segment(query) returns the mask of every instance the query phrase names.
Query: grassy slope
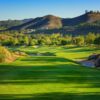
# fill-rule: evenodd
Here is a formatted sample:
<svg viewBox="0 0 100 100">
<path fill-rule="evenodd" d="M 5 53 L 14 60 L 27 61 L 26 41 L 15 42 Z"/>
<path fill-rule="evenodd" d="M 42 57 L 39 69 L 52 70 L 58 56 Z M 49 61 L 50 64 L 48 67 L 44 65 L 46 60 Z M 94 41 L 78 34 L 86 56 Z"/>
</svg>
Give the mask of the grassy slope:
<svg viewBox="0 0 100 100">
<path fill-rule="evenodd" d="M 74 62 L 76 61 L 73 60 L 83 58 L 90 54 L 94 52 L 100 52 L 100 50 L 96 50 L 85 47 L 86 48 L 69 48 L 69 49 L 62 47 L 42 47 L 35 49 L 31 48 L 33 47 L 27 48 L 22 47 L 17 49 L 27 52 L 52 52 L 58 56 L 51 56 L 33 57 L 21 58 L 15 61 L 14 63 L 10 64 L 1 64 L 0 67 L 0 99 L 13 99 L 20 100 L 18 99 L 27 100 L 95 100 L 99 100 L 100 96 L 100 70 L 90 68 L 86 68 Z"/>
</svg>

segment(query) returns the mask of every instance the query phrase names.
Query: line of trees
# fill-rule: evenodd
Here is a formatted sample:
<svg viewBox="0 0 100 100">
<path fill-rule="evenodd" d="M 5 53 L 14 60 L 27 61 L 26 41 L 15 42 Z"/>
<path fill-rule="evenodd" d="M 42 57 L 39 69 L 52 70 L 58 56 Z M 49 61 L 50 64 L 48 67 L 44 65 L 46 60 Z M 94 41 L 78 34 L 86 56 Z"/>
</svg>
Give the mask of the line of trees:
<svg viewBox="0 0 100 100">
<path fill-rule="evenodd" d="M 57 33 L 58 34 L 54 33 L 56 34 L 25 34 L 16 32 L 12 34 L 10 33 L 4 32 L 6 33 L 2 34 L 4 33 L 0 34 L 0 45 L 5 46 L 23 46 L 21 45 L 28 46 L 43 45 L 55 45 L 60 46 L 61 44 L 61 46 L 69 44 L 72 44 L 80 46 L 89 45 L 93 44 L 96 45 L 100 46 L 100 34 L 89 33 L 86 35 L 82 35 L 74 36 L 70 35 L 66 34 L 68 35 L 64 35 Z"/>
</svg>

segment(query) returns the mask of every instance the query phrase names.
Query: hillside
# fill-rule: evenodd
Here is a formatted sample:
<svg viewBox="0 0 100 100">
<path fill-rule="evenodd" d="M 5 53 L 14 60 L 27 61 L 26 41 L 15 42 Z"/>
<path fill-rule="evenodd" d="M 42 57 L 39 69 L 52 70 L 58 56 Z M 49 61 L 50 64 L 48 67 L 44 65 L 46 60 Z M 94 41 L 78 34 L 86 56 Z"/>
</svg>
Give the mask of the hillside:
<svg viewBox="0 0 100 100">
<path fill-rule="evenodd" d="M 91 23 L 91 24 L 97 21 L 100 21 L 100 13 L 99 12 L 95 12 L 89 11 L 91 12 L 88 12 L 80 16 L 73 18 L 65 19 L 67 18 L 63 19 L 62 20 L 63 26 L 72 26 L 81 24 L 86 23 Z"/>
<path fill-rule="evenodd" d="M 0 30 L 3 30 L 14 26 L 19 25 L 23 23 L 21 20 L 3 20 L 5 21 L 0 21 Z"/>
<path fill-rule="evenodd" d="M 0 30 L 4 30 L 10 28 L 11 27 L 18 26 L 24 23 L 26 23 L 32 20 L 32 18 L 28 19 L 18 20 L 4 20 L 0 21 Z"/>
<path fill-rule="evenodd" d="M 64 33 L 84 33 L 93 32 L 97 33 L 100 32 L 100 12 L 96 12 L 90 11 L 91 12 L 87 12 L 84 14 L 74 18 L 61 18 L 57 16 L 51 15 L 47 15 L 42 17 L 38 17 L 33 19 L 32 18 L 30 19 L 26 19 L 18 21 L 16 19 L 16 23 L 15 21 L 10 21 L 10 23 L 6 22 L 8 26 L 4 29 L 11 30 L 32 30 L 29 32 L 33 32 L 33 34 L 35 29 L 35 32 L 46 33 L 44 32 L 49 33 L 53 33 L 57 32 Z M 5 27 L 5 25 L 3 22 L 2 25 L 3 26 Z"/>
<path fill-rule="evenodd" d="M 61 18 L 51 15 L 49 15 L 42 17 L 38 17 L 32 20 L 20 25 L 13 27 L 10 28 L 10 30 L 15 30 L 28 29 L 50 29 L 61 28 L 62 26 Z"/>
</svg>

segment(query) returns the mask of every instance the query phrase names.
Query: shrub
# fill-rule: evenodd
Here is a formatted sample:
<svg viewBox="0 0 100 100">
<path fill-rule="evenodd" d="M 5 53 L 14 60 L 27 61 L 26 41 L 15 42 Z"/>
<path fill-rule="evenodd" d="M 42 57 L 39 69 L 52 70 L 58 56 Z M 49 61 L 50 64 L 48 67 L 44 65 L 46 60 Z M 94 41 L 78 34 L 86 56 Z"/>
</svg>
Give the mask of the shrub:
<svg viewBox="0 0 100 100">
<path fill-rule="evenodd" d="M 3 62 L 11 62 L 13 59 L 13 54 L 8 50 L 4 47 L 0 46 L 0 63 Z"/>
</svg>

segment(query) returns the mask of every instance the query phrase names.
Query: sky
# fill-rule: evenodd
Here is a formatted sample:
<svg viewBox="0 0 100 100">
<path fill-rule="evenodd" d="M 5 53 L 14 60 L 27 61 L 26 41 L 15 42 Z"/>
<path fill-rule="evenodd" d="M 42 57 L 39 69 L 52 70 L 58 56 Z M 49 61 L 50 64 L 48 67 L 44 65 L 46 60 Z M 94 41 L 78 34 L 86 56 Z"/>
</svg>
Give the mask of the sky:
<svg viewBox="0 0 100 100">
<path fill-rule="evenodd" d="M 78 16 L 84 13 L 86 9 L 87 10 L 100 10 L 100 0 L 0 0 L 0 20 L 15 19 L 20 19 L 33 18 L 42 16 L 47 15 L 54 15 L 59 16 L 65 18 L 70 18 Z"/>
</svg>

